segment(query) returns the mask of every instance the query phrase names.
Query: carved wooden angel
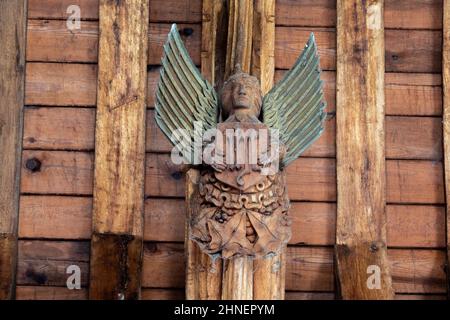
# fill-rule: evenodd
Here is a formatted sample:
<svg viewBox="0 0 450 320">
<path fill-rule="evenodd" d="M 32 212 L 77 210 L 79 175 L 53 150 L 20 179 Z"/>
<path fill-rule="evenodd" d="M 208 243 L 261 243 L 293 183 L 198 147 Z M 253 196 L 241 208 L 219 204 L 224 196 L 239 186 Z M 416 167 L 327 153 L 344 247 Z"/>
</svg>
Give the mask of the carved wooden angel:
<svg viewBox="0 0 450 320">
<path fill-rule="evenodd" d="M 322 134 L 326 112 L 317 50 L 313 33 L 293 67 L 269 93 L 262 97 L 258 79 L 238 70 L 224 83 L 219 99 L 213 87 L 202 76 L 190 58 L 177 31 L 176 25 L 173 25 L 164 48 L 164 54 L 156 98 L 156 121 L 160 128 L 174 145 L 175 154 L 180 155 L 188 164 L 200 164 L 199 200 L 198 208 L 190 222 L 190 238 L 197 242 L 201 249 L 206 253 L 224 258 L 243 256 L 261 257 L 279 252 L 290 238 L 289 200 L 287 194 L 284 169 L 303 152 Z M 258 149 L 253 148 L 256 142 Z"/>
</svg>

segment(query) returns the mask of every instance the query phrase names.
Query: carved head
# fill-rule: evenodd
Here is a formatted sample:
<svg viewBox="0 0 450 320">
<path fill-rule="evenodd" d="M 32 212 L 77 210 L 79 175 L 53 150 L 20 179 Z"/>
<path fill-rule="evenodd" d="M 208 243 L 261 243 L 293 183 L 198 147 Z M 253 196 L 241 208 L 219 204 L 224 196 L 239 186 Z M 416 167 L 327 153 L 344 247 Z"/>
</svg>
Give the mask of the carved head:
<svg viewBox="0 0 450 320">
<path fill-rule="evenodd" d="M 221 92 L 222 114 L 223 121 L 233 114 L 239 115 L 254 116 L 258 118 L 261 110 L 262 102 L 262 95 L 258 79 L 239 70 L 226 81 Z"/>
</svg>

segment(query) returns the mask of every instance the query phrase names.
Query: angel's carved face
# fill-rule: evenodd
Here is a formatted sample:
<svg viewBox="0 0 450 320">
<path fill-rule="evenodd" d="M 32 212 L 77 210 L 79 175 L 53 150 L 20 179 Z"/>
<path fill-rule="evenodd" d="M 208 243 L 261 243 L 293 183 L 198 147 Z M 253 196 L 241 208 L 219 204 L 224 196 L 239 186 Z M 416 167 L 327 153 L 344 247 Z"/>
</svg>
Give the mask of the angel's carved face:
<svg viewBox="0 0 450 320">
<path fill-rule="evenodd" d="M 259 82 L 257 78 L 244 73 L 238 73 L 229 78 L 229 79 L 224 85 L 221 96 L 224 119 L 233 114 L 243 114 L 258 117 L 260 112 L 262 101 L 262 97 Z"/>
</svg>

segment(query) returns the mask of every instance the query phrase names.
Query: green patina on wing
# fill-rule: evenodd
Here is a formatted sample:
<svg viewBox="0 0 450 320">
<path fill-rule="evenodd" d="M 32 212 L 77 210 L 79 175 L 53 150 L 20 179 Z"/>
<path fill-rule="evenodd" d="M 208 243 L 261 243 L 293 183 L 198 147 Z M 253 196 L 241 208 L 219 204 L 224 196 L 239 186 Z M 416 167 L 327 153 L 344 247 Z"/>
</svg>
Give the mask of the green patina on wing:
<svg viewBox="0 0 450 320">
<path fill-rule="evenodd" d="M 194 135 L 203 133 L 194 130 L 194 121 L 201 121 L 204 130 L 216 127 L 218 114 L 218 100 L 215 90 L 201 74 L 191 59 L 186 49 L 178 32 L 176 24 L 173 24 L 169 33 L 167 41 L 164 47 L 164 53 L 156 95 L 155 116 L 157 124 L 164 133 L 174 145 L 178 147 L 178 150 L 189 163 L 193 163 L 192 159 L 194 144 Z M 173 134 L 176 129 L 184 129 L 184 131 L 179 131 L 184 138 L 184 142 L 180 142 Z"/>
<path fill-rule="evenodd" d="M 323 93 L 323 83 L 320 78 L 320 73 L 319 58 L 314 36 L 312 33 L 303 51 L 293 67 L 275 87 L 264 97 L 263 104 L 263 122 L 273 129 L 278 129 L 280 141 L 286 145 L 287 152 L 281 164 L 284 167 L 300 156 L 321 134 L 324 128 L 324 122 L 326 114 L 324 110 L 326 106 Z"/>
</svg>

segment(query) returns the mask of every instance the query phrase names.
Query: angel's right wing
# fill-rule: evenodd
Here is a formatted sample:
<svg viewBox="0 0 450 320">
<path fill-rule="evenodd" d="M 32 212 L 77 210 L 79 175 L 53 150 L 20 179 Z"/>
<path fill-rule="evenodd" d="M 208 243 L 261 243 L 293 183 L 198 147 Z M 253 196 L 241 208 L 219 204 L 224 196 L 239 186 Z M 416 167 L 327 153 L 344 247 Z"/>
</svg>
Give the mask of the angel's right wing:
<svg viewBox="0 0 450 320">
<path fill-rule="evenodd" d="M 263 106 L 263 121 L 271 128 L 279 130 L 280 139 L 286 147 L 286 154 L 282 162 L 283 167 L 288 165 L 302 154 L 313 142 L 319 138 L 324 129 L 324 122 L 326 114 L 324 110 L 326 106 L 323 91 L 323 83 L 320 78 L 321 74 L 316 44 L 313 33 L 311 34 L 308 43 L 298 59 L 291 69 L 278 84 L 274 86 L 268 94 L 264 97 Z"/>
<path fill-rule="evenodd" d="M 215 90 L 201 74 L 191 59 L 186 49 L 178 32 L 176 24 L 173 24 L 168 36 L 167 42 L 164 46 L 164 56 L 162 60 L 162 66 L 156 94 L 156 121 L 159 127 L 188 162 L 192 164 L 193 160 L 194 136 L 199 131 L 194 131 L 194 121 L 201 122 L 203 131 L 216 127 L 218 115 L 218 100 Z"/>
</svg>

